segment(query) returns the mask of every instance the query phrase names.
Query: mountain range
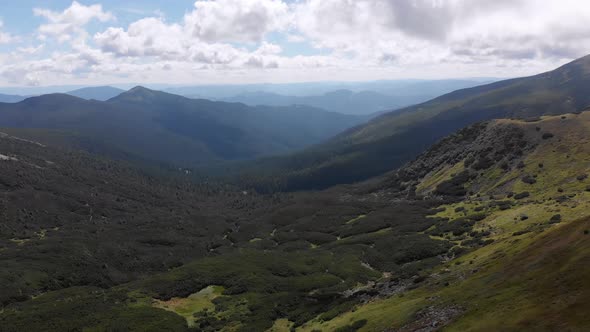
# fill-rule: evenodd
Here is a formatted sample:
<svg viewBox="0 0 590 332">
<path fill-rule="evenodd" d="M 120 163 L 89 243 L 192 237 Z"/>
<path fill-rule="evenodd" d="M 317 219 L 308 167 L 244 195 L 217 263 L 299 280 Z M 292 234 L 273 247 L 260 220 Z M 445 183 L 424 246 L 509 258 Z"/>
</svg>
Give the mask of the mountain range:
<svg viewBox="0 0 590 332">
<path fill-rule="evenodd" d="M 405 166 L 365 182 L 317 192 L 262 195 L 232 187 L 180 179 L 151 177 L 126 164 L 78 151 L 63 150 L 19 137 L 17 128 L 14 134 L 0 134 L 0 200 L 4 218 L 0 228 L 0 282 L 6 291 L 1 293 L 0 327 L 3 331 L 52 330 L 213 331 L 335 331 L 428 330 L 434 327 L 452 331 L 475 330 L 585 330 L 590 324 L 586 315 L 590 298 L 588 269 L 590 216 L 589 211 L 590 111 L 525 120 L 497 119 L 468 126 L 434 144 Z"/>
<path fill-rule="evenodd" d="M 370 119 L 324 111 L 304 106 L 275 107 L 197 100 L 137 86 L 106 101 L 87 100 L 64 94 L 43 95 L 0 106 L 0 159 L 0 331 L 285 331 L 336 331 L 584 331 L 590 329 L 590 169 L 590 57 L 585 57 L 546 73 L 452 92 L 427 102 Z M 219 173 L 234 172 L 219 181 L 197 179 L 184 166 L 204 163 Z M 138 164 L 164 161 L 182 169 L 173 176 L 148 172 Z M 258 155 L 324 140 L 321 144 L 283 156 L 250 160 Z M 329 136 L 326 127 L 341 134 Z M 336 122 L 353 128 L 337 129 Z"/>
<path fill-rule="evenodd" d="M 330 82 L 290 84 L 218 86 L 205 86 L 170 88 L 165 90 L 193 98 L 201 98 L 232 102 L 241 102 L 252 106 L 261 105 L 283 106 L 300 105 L 312 106 L 339 113 L 364 115 L 381 113 L 397 109 L 406 106 L 423 102 L 443 94 L 462 88 L 477 86 L 495 79 L 475 79 L 471 80 L 407 80 L 363 82 Z"/>
<path fill-rule="evenodd" d="M 65 94 L 68 94 L 77 97 L 89 100 L 94 99 L 94 100 L 105 101 L 115 97 L 126 91 L 121 89 L 120 89 L 109 86 L 100 86 L 96 87 L 90 87 L 82 88 L 70 91 Z"/>
<path fill-rule="evenodd" d="M 1 94 L 0 95 L 0 102 L 7 103 L 15 103 L 24 100 L 26 97 L 21 96 L 17 95 Z"/>
<path fill-rule="evenodd" d="M 341 113 L 348 114 L 367 115 L 392 110 L 425 100 L 419 97 L 398 97 L 390 96 L 371 91 L 365 91 L 355 92 L 348 90 L 338 90 L 317 96 L 285 96 L 272 93 L 261 92 L 245 93 L 234 97 L 222 99 L 223 101 L 232 102 L 239 102 L 251 105 L 269 105 L 276 106 L 305 105 Z"/>
<path fill-rule="evenodd" d="M 472 123 L 497 118 L 518 118 L 523 119 L 581 111 L 590 105 L 590 96 L 587 92 L 590 85 L 590 56 L 572 62 L 552 71 L 529 77 L 506 80 L 471 88 L 458 90 L 423 103 L 385 114 L 344 132 L 326 142 L 288 156 L 260 160 L 253 164 L 240 166 L 240 173 L 250 167 L 252 176 L 258 172 L 264 172 L 271 183 L 282 183 L 283 188 L 289 188 L 293 190 L 322 188 L 341 183 L 350 183 L 370 178 L 402 165 L 418 155 L 422 151 L 441 138 Z"/>
<path fill-rule="evenodd" d="M 359 82 L 341 82 L 327 81 L 277 84 L 215 85 L 206 85 L 169 87 L 163 86 L 158 88 L 166 92 L 183 95 L 188 97 L 212 99 L 216 100 L 235 97 L 243 94 L 258 93 L 266 93 L 297 97 L 318 96 L 328 93 L 341 90 L 347 90 L 355 92 L 372 91 L 379 94 L 404 98 L 427 98 L 422 101 L 456 90 L 479 85 L 498 80 L 494 78 L 475 78 L 473 79 L 453 79 L 431 80 L 404 79 L 396 80 L 386 80 Z"/>
<path fill-rule="evenodd" d="M 105 101 L 114 97 L 124 92 L 124 90 L 108 86 L 100 86 L 96 87 L 87 87 L 65 92 L 65 94 L 89 100 L 94 99 L 94 100 Z M 14 95 L 7 94 L 0 94 L 0 103 L 16 103 L 21 101 L 31 96 Z"/>
<path fill-rule="evenodd" d="M 53 94 L 29 98 L 17 103 L 0 104 L 0 126 L 18 128 L 34 128 L 61 131 L 60 140 L 72 146 L 113 156 L 126 155 L 130 158 L 187 167 L 224 160 L 246 159 L 264 155 L 282 153 L 321 141 L 363 121 L 365 117 L 340 114 L 303 106 L 279 107 L 250 107 L 243 104 L 196 100 L 140 87 L 136 87 L 106 101 L 88 100 L 64 94 Z M 50 135 L 41 131 L 31 132 L 32 135 Z"/>
</svg>

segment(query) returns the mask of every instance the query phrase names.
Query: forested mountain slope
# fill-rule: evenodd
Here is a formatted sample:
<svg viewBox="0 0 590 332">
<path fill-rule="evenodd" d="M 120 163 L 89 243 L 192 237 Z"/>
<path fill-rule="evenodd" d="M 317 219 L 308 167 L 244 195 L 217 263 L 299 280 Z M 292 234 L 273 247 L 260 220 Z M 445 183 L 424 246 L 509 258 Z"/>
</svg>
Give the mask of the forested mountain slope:
<svg viewBox="0 0 590 332">
<path fill-rule="evenodd" d="M 69 135 L 74 142 L 84 140 L 83 148 L 93 152 L 102 152 L 111 157 L 129 156 L 131 160 L 141 160 L 184 167 L 189 167 L 214 162 L 252 158 L 264 155 L 283 153 L 319 142 L 363 121 L 363 117 L 339 114 L 306 107 L 249 107 L 245 105 L 192 99 L 138 87 L 105 102 L 94 100 L 87 100 L 64 94 L 53 94 L 30 98 L 15 104 L 0 103 L 0 127 L 48 129 L 63 131 L 62 140 L 66 142 Z M 36 139 L 43 141 L 43 137 L 37 135 Z"/>
<path fill-rule="evenodd" d="M 223 186 L 197 186 L 148 178 L 125 165 L 79 153 L 57 150 L 13 137 L 0 137 L 2 198 L 6 223 L 2 230 L 2 281 L 11 292 L 4 295 L 0 321 L 1 331 L 58 329 L 209 331 L 363 331 L 435 329 L 460 330 L 587 329 L 590 325 L 586 316 L 589 300 L 587 274 L 590 207 L 590 112 L 523 121 L 505 119 L 476 124 L 447 137 L 399 170 L 357 185 L 336 187 L 325 191 L 261 196 Z"/>
<path fill-rule="evenodd" d="M 252 185 L 259 185 L 261 190 L 268 186 L 292 190 L 324 188 L 335 184 L 355 182 L 387 172 L 404 164 L 441 138 L 467 125 L 484 120 L 503 118 L 513 118 L 524 119 L 546 115 L 562 114 L 581 111 L 590 105 L 590 55 L 565 65 L 553 71 L 529 77 L 508 80 L 453 92 L 424 103 L 380 116 L 363 125 L 348 130 L 327 142 L 287 156 L 259 160 L 251 164 L 241 165 L 241 171 L 244 179 L 250 179 Z M 242 171 L 249 166 L 251 171 Z"/>
</svg>

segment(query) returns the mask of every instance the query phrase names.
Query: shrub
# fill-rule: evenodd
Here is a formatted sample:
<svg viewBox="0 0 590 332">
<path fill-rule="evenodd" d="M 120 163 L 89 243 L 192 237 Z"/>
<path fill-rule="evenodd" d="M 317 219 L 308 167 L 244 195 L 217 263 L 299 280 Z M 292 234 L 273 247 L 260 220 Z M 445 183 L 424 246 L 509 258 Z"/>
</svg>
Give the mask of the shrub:
<svg viewBox="0 0 590 332">
<path fill-rule="evenodd" d="M 562 221 L 562 218 L 560 214 L 555 214 L 557 215 L 553 215 L 550 219 L 550 223 L 558 223 Z"/>
<path fill-rule="evenodd" d="M 420 275 L 413 279 L 413 283 L 417 284 L 422 282 L 426 280 L 426 276 Z"/>
<path fill-rule="evenodd" d="M 480 157 L 472 166 L 473 169 L 476 170 L 482 170 L 490 168 L 494 164 L 493 160 L 490 159 L 486 156 L 482 157 Z"/>
<path fill-rule="evenodd" d="M 484 213 L 477 213 L 479 214 L 474 214 L 469 216 L 468 219 L 475 221 L 479 221 L 483 220 L 488 216 Z"/>
<path fill-rule="evenodd" d="M 530 230 L 523 230 L 515 232 L 511 235 L 516 236 L 517 236 L 525 234 L 530 232 Z"/>
<path fill-rule="evenodd" d="M 530 193 L 528 192 L 521 192 L 523 193 L 519 193 L 514 196 L 514 198 L 518 200 L 526 198 L 530 196 Z"/>
<path fill-rule="evenodd" d="M 441 183 L 437 186 L 435 190 L 436 194 L 448 196 L 464 196 L 467 192 L 464 186 L 464 184 L 468 182 L 472 177 L 468 171 L 463 171 L 454 177 L 448 180 Z"/>
<path fill-rule="evenodd" d="M 551 133 L 545 133 L 542 135 L 542 139 L 549 139 L 554 137 L 555 136 Z"/>
<path fill-rule="evenodd" d="M 503 211 L 506 210 L 510 209 L 512 207 L 512 203 L 509 201 L 500 201 L 496 203 L 498 204 L 496 205 L 500 208 L 499 209 Z"/>
<path fill-rule="evenodd" d="M 527 175 L 522 178 L 522 180 L 523 182 L 529 184 L 533 184 L 537 182 L 535 178 L 529 175 Z"/>
</svg>

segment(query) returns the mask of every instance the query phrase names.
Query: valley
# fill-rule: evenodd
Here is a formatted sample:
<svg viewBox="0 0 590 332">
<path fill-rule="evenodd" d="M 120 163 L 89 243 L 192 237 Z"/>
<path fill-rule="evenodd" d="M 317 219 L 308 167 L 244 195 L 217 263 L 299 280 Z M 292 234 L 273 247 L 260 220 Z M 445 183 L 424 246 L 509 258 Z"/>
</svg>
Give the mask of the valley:
<svg viewBox="0 0 590 332">
<path fill-rule="evenodd" d="M 2 265 L 9 266 L 1 280 L 15 293 L 3 295 L 4 308 L 0 318 L 5 331 L 17 331 L 25 327 L 72 329 L 87 327 L 94 329 L 241 331 L 264 330 L 338 331 L 415 330 L 432 325 L 447 330 L 532 329 L 580 328 L 588 324 L 584 314 L 588 298 L 583 273 L 587 258 L 589 186 L 587 175 L 590 163 L 590 111 L 531 120 L 495 120 L 470 126 L 444 139 L 400 169 L 360 184 L 338 186 L 325 191 L 262 195 L 216 185 L 194 185 L 189 182 L 151 177 L 125 164 L 6 136 L 1 139 L 3 154 L 11 158 L 2 162 L 5 216 L 16 222 L 3 225 Z M 8 202 L 22 202 L 25 196 L 35 200 L 33 212 Z M 516 310 L 523 313 L 511 321 L 496 319 Z M 63 188 L 78 188 L 69 193 L 61 192 Z M 46 268 L 34 262 L 45 261 Z M 531 292 L 543 292 L 531 298 Z"/>
<path fill-rule="evenodd" d="M 323 143 L 289 155 L 264 158 L 240 165 L 240 174 L 245 172 L 252 178 L 251 185 L 263 190 L 278 185 L 283 190 L 296 190 L 323 189 L 337 184 L 363 181 L 403 165 L 440 139 L 464 127 L 477 122 L 501 118 L 533 119 L 545 115 L 552 115 L 583 111 L 590 103 L 586 92 L 589 81 L 588 72 L 590 57 L 583 57 L 552 71 L 529 77 L 500 81 L 485 85 L 455 91 L 423 103 L 384 114 L 366 123 L 352 128 Z"/>
<path fill-rule="evenodd" d="M 590 331 L 590 57 L 589 3 L 579 0 L 468 1 L 464 0 L 193 0 L 189 1 L 53 0 L 0 4 L 0 332 L 387 332 Z"/>
</svg>

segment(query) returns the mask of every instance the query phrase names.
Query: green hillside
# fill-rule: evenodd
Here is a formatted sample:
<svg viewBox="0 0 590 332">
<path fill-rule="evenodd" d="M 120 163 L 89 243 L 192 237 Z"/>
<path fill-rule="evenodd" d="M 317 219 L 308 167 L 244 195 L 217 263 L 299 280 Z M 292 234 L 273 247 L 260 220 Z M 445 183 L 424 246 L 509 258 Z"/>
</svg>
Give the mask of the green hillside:
<svg viewBox="0 0 590 332">
<path fill-rule="evenodd" d="M 548 117 L 534 121 L 498 120 L 474 125 L 444 139 L 401 169 L 358 185 L 337 187 L 321 192 L 261 196 L 227 187 L 202 186 L 150 178 L 122 164 L 74 152 L 65 152 L 9 136 L 0 137 L 2 200 L 7 222 L 2 229 L 2 282 L 10 292 L 2 294 L 1 331 L 87 329 L 91 330 L 172 331 L 362 331 L 389 330 L 410 331 L 431 327 L 452 331 L 588 329 L 587 271 L 590 230 L 590 112 Z M 35 209 L 25 207 L 33 200 Z"/>
<path fill-rule="evenodd" d="M 527 119 L 541 116 L 579 112 L 590 105 L 590 55 L 565 65 L 553 71 L 534 76 L 503 81 L 453 92 L 424 103 L 382 115 L 365 124 L 348 130 L 327 142 L 288 156 L 258 160 L 254 163 L 241 166 L 240 171 L 243 177 L 262 190 L 277 187 L 288 190 L 319 189 L 342 183 L 350 183 L 367 179 L 399 167 L 412 159 L 438 140 L 470 124 L 490 119 L 509 118 Z"/>
<path fill-rule="evenodd" d="M 367 320 L 367 324 L 360 331 L 386 330 L 412 331 L 436 323 L 437 329 L 455 331 L 585 330 L 590 323 L 585 314 L 590 302 L 585 265 L 589 263 L 590 215 L 590 183 L 586 177 L 590 172 L 590 112 L 549 117 L 533 122 L 499 120 L 467 128 L 445 139 L 399 171 L 361 185 L 357 189 L 359 193 L 380 197 L 400 197 L 400 188 L 405 195 L 448 197 L 452 202 L 440 206 L 434 217 L 439 218 L 437 224 L 425 232 L 433 238 L 446 239 L 467 250 L 465 254 L 451 258 L 442 265 L 431 270 L 424 283 L 401 296 L 386 298 L 365 304 L 328 322 L 317 320 L 308 323 L 302 330 L 332 330 L 358 320 Z M 474 243 L 486 243 L 482 248 L 467 249 Z"/>
</svg>

